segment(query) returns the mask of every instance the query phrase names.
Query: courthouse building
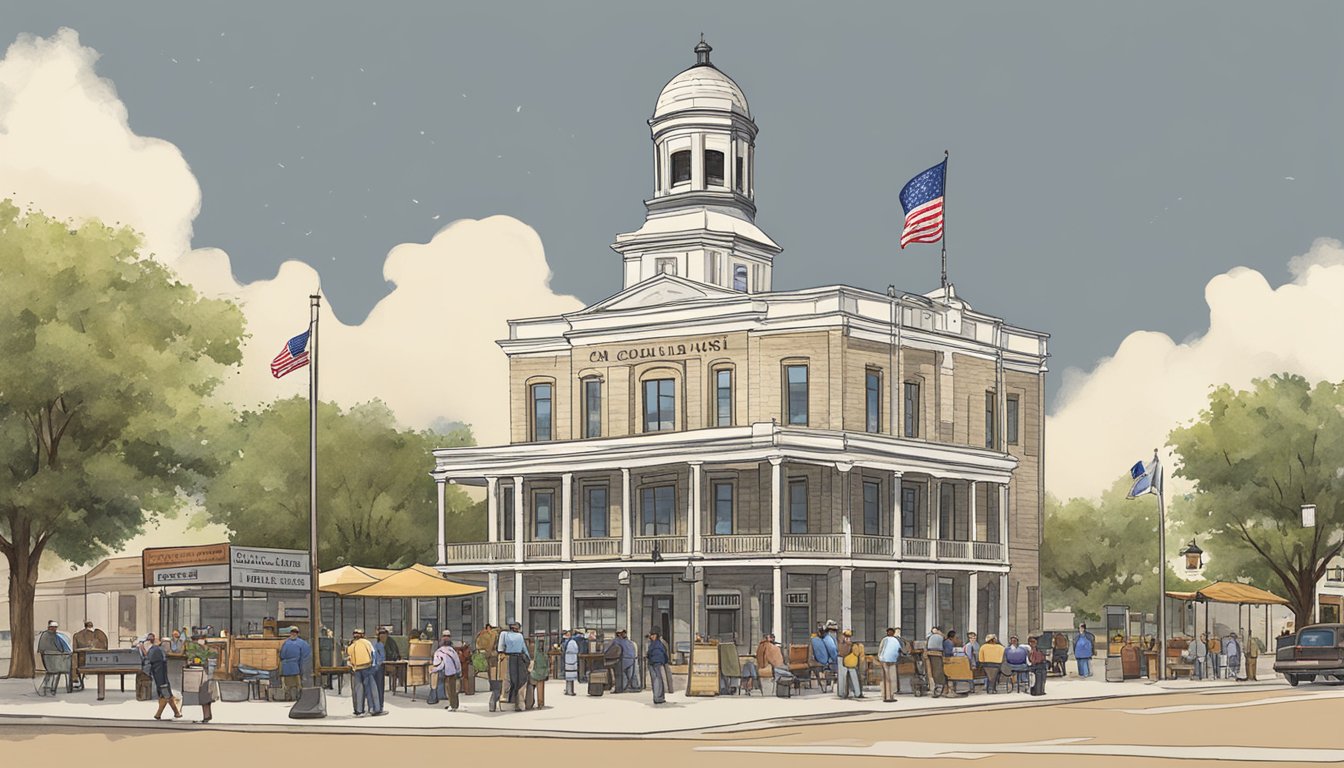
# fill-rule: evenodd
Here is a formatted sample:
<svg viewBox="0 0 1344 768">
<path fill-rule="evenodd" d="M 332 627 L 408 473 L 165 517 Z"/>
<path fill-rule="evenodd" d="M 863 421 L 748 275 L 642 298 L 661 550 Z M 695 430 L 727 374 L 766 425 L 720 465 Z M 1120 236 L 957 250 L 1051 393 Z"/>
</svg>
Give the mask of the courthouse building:
<svg viewBox="0 0 1344 768">
<path fill-rule="evenodd" d="M 511 444 L 437 450 L 433 472 L 442 496 L 444 483 L 484 486 L 488 496 L 488 542 L 447 544 L 439 527 L 440 571 L 489 586 L 473 620 L 459 611 L 463 629 L 518 618 L 528 630 L 658 628 L 682 648 L 693 632 L 746 645 L 771 630 L 784 642 L 803 642 L 816 623 L 832 619 L 872 642 L 891 624 L 915 638 L 934 626 L 1023 634 L 1040 628 L 1039 565 L 1043 497 L 1044 391 L 1048 337 L 976 310 L 950 288 L 925 295 L 833 285 L 799 290 L 774 290 L 772 270 L 783 249 L 755 224 L 756 124 L 740 86 L 710 61 L 710 46 L 700 43 L 696 62 L 664 86 L 651 117 L 653 194 L 642 227 L 615 237 L 624 289 L 609 298 L 571 314 L 514 320 L 500 345 L 509 359 Z M 807 256 L 843 260 L 844 252 Z"/>
</svg>

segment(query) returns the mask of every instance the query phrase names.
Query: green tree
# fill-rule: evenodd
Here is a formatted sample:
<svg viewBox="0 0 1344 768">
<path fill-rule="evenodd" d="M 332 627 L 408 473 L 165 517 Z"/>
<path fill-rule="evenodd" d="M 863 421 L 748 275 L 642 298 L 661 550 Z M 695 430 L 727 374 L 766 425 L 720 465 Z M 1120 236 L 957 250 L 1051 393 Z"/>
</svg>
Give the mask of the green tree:
<svg viewBox="0 0 1344 768">
<path fill-rule="evenodd" d="M 447 435 L 398 429 L 392 412 L 380 402 L 361 404 L 344 412 L 338 405 L 322 402 L 318 410 L 319 565 L 324 570 L 348 564 L 382 567 L 403 567 L 415 562 L 436 562 L 436 486 L 429 477 L 433 448 L 472 444 L 471 432 L 464 426 Z M 234 460 L 207 485 L 206 516 L 230 529 L 232 542 L 239 545 L 307 549 L 309 542 L 309 407 L 306 398 L 290 398 L 242 415 L 231 434 L 228 448 Z M 484 535 L 484 508 L 458 487 L 450 486 L 445 496 L 446 534 L 450 540 L 481 540 Z"/>
<path fill-rule="evenodd" d="M 86 564 L 111 552 L 140 531 L 149 516 L 174 514 L 217 467 L 214 439 L 231 419 L 231 413 L 208 402 L 225 369 L 239 363 L 244 320 L 236 307 L 224 301 L 204 300 L 161 265 L 136 253 L 140 242 L 134 233 L 90 221 L 77 227 L 34 212 L 23 213 L 9 201 L 0 201 L 0 436 L 0 459 L 7 474 L 0 486 L 0 551 L 8 561 L 10 621 L 13 636 L 9 676 L 30 678 L 34 671 L 33 604 L 40 560 L 49 551 L 73 563 Z"/>
<path fill-rule="evenodd" d="M 1040 557 L 1042 582 L 1045 604 L 1050 609 L 1071 608 L 1080 618 L 1098 622 L 1105 604 L 1129 605 L 1132 610 L 1152 612 L 1158 608 L 1159 582 L 1157 575 L 1157 504 L 1153 497 L 1126 498 L 1133 481 L 1127 474 L 1115 481 L 1099 500 L 1076 498 L 1061 502 L 1052 496 L 1046 496 L 1045 535 Z M 1181 545 L 1167 535 L 1167 591 L 1181 590 L 1192 586 L 1172 570 L 1170 558 Z"/>
<path fill-rule="evenodd" d="M 1254 381 L 1249 390 L 1235 391 L 1227 385 L 1214 389 L 1197 422 L 1173 431 L 1169 440 L 1179 458 L 1176 474 L 1194 481 L 1196 490 L 1180 521 L 1193 533 L 1200 534 L 1210 555 L 1207 571 L 1213 577 L 1281 587 L 1300 627 L 1313 619 L 1316 586 L 1331 559 L 1342 551 L 1344 531 L 1344 387 L 1324 381 L 1313 387 L 1302 377 L 1285 374 Z M 1317 505 L 1316 527 L 1302 528 L 1300 508 L 1304 503 Z"/>
</svg>

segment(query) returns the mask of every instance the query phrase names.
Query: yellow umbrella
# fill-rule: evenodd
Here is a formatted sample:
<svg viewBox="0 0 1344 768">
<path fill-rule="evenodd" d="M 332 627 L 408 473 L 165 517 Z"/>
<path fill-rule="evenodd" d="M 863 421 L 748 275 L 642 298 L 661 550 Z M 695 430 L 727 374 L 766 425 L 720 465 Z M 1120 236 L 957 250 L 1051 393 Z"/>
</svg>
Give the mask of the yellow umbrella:
<svg viewBox="0 0 1344 768">
<path fill-rule="evenodd" d="M 379 598 L 423 598 L 456 597 L 477 594 L 485 591 L 485 587 L 474 586 L 441 578 L 435 571 L 433 576 L 423 570 L 426 566 L 413 567 L 398 572 L 356 591 L 346 594 L 350 597 Z"/>
<path fill-rule="evenodd" d="M 319 574 L 319 591 L 341 595 L 346 595 L 369 586 L 398 572 L 394 570 L 352 566 L 343 566 L 336 569 Z"/>
</svg>

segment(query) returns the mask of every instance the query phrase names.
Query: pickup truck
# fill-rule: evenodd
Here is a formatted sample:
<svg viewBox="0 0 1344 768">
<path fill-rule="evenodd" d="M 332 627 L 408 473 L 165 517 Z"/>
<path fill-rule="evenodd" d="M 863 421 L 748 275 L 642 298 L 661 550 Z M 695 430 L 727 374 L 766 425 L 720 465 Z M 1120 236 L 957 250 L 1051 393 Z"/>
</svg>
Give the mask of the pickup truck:
<svg viewBox="0 0 1344 768">
<path fill-rule="evenodd" d="M 1304 682 L 1311 683 L 1318 676 L 1331 676 L 1344 682 L 1344 624 L 1319 624 L 1303 628 L 1295 634 L 1279 638 L 1275 656 L 1274 671 L 1283 675 L 1292 687 Z"/>
</svg>

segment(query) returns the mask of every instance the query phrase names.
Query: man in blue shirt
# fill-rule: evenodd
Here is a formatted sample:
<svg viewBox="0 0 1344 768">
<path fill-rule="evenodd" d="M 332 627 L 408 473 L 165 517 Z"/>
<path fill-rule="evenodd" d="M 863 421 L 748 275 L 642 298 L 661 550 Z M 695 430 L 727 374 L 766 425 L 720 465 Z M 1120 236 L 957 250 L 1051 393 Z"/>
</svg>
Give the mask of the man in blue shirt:
<svg viewBox="0 0 1344 768">
<path fill-rule="evenodd" d="M 386 648 L 383 641 L 389 633 L 384 629 L 380 629 L 376 636 L 375 640 L 372 644 L 373 648 L 372 666 L 375 682 L 375 687 L 377 706 L 377 712 L 384 712 L 384 689 L 385 679 L 383 666 L 386 659 Z"/>
<path fill-rule="evenodd" d="M 531 658 L 521 631 L 521 624 L 516 621 L 510 621 L 507 631 L 501 632 L 497 645 L 497 651 L 506 658 L 508 681 L 507 700 L 513 703 L 515 711 L 522 711 L 522 696 L 527 686 L 528 664 Z"/>
<path fill-rule="evenodd" d="M 827 622 L 825 629 L 824 639 L 828 654 L 829 669 L 838 677 L 839 673 L 839 658 L 837 638 L 838 626 L 835 621 L 832 620 Z"/>
<path fill-rule="evenodd" d="M 898 663 L 901 652 L 901 643 L 897 635 L 897 629 L 889 627 L 886 631 L 886 635 L 882 640 L 878 650 L 878 660 L 882 667 L 882 698 L 884 702 L 894 702 L 899 686 L 897 674 Z"/>
<path fill-rule="evenodd" d="M 1083 678 L 1091 678 L 1090 664 L 1094 654 L 1095 638 L 1087 629 L 1086 624 L 1080 624 L 1079 631 L 1074 641 L 1073 651 L 1078 667 L 1078 675 Z"/>
<path fill-rule="evenodd" d="M 288 631 L 289 637 L 282 645 L 279 653 L 282 682 L 287 701 L 298 699 L 302 685 L 302 676 L 310 667 L 312 656 L 311 645 L 301 638 L 298 627 L 292 625 Z"/>
<path fill-rule="evenodd" d="M 665 703 L 666 681 L 666 668 L 670 660 L 667 647 L 661 639 L 657 630 L 652 630 L 648 636 L 648 645 L 646 651 L 646 657 L 649 667 L 649 672 L 654 704 L 660 704 Z"/>
</svg>

